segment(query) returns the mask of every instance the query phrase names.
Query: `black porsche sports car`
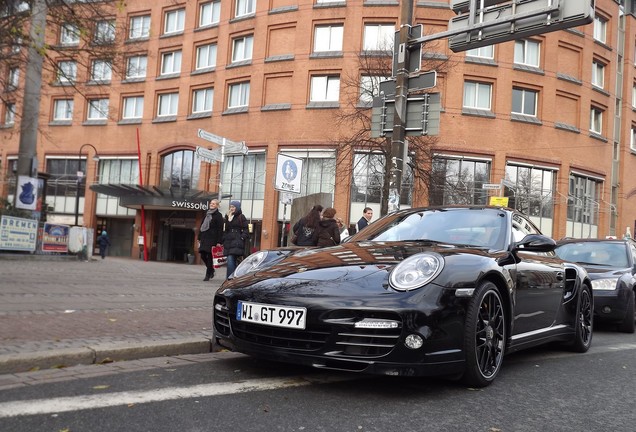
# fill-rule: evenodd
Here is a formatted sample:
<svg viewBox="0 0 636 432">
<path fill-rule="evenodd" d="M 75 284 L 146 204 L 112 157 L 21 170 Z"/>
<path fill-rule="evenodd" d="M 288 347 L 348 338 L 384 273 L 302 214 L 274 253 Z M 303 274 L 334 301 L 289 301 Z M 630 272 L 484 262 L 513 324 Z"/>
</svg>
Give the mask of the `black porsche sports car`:
<svg viewBox="0 0 636 432">
<path fill-rule="evenodd" d="M 213 323 L 215 344 L 261 358 L 328 369 L 390 375 L 425 376 L 436 375 L 461 378 L 470 386 L 486 386 L 494 380 L 500 370 L 505 353 L 549 342 L 561 342 L 577 352 L 586 352 L 592 343 L 593 301 L 591 283 L 584 269 L 555 257 L 555 241 L 542 235 L 528 218 L 514 210 L 494 207 L 456 207 L 404 209 L 383 217 L 340 245 L 326 248 L 282 248 L 257 252 L 245 258 L 230 278 L 215 293 Z"/>
<path fill-rule="evenodd" d="M 558 242 L 555 252 L 562 259 L 575 262 L 585 268 L 592 282 L 594 305 L 594 315 L 602 321 L 618 324 L 618 329 L 623 332 L 634 333 L 636 329 L 635 323 L 636 295 L 636 245 L 632 239 L 565 239 Z"/>
</svg>

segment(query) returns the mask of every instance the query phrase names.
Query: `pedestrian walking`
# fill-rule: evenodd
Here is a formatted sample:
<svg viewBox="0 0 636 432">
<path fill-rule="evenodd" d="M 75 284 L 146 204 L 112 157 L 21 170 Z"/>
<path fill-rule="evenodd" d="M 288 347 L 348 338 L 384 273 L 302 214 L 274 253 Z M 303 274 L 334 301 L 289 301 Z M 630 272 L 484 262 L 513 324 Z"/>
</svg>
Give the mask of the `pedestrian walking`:
<svg viewBox="0 0 636 432">
<path fill-rule="evenodd" d="M 292 238 L 292 243 L 299 246 L 317 246 L 317 240 L 316 231 L 319 227 L 321 218 L 321 214 L 323 207 L 318 204 L 312 207 L 312 209 L 293 226 L 293 233 L 296 240 L 295 243 Z"/>
<path fill-rule="evenodd" d="M 340 244 L 340 230 L 335 219 L 336 210 L 333 208 L 326 208 L 322 214 L 322 219 L 319 223 L 319 227 L 317 231 L 317 246 L 322 247 L 334 246 Z"/>
<path fill-rule="evenodd" d="M 102 259 L 105 259 L 107 247 L 110 246 L 111 243 L 106 230 L 102 230 L 102 231 L 99 237 L 98 236 L 97 242 L 99 247 L 100 255 Z"/>
<path fill-rule="evenodd" d="M 224 219 L 219 210 L 219 201 L 216 199 L 212 199 L 201 224 L 198 235 L 198 250 L 202 260 L 206 267 L 206 272 L 203 281 L 208 281 L 214 277 L 215 272 L 212 252 L 212 248 L 216 246 L 222 246 L 223 238 Z"/>
<path fill-rule="evenodd" d="M 365 207 L 363 211 L 363 215 L 359 220 L 356 227 L 357 231 L 358 232 L 359 232 L 368 225 L 373 215 L 373 210 L 369 207 Z"/>
<path fill-rule="evenodd" d="M 242 258 L 245 254 L 245 242 L 249 235 L 247 220 L 241 210 L 241 202 L 234 200 L 230 202 L 228 213 L 225 217 L 225 224 L 223 241 L 224 251 L 224 255 L 227 256 L 227 278 L 231 275 Z"/>
</svg>

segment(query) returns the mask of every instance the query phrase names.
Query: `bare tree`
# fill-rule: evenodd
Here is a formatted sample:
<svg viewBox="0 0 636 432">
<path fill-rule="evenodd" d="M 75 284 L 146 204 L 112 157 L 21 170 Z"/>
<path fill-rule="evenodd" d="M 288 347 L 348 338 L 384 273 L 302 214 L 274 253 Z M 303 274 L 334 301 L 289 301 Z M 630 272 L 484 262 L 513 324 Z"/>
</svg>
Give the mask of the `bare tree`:
<svg viewBox="0 0 636 432">
<path fill-rule="evenodd" d="M 352 194 L 363 192 L 376 198 L 380 194 L 381 210 L 382 216 L 388 212 L 388 202 L 390 171 L 386 162 L 390 160 L 392 143 L 390 137 L 371 138 L 371 104 L 374 97 L 380 95 L 379 82 L 391 77 L 393 49 L 379 51 L 363 52 L 358 55 L 358 67 L 351 72 L 341 77 L 341 90 L 346 101 L 344 108 L 336 113 L 336 121 L 342 131 L 347 131 L 335 142 L 338 152 L 337 171 L 343 175 L 336 176 L 338 181 L 345 184 L 351 181 Z M 407 168 L 403 174 L 403 181 L 400 202 L 417 201 L 423 198 L 409 196 L 415 190 L 427 193 L 433 174 L 431 169 L 432 159 L 432 148 L 437 142 L 437 136 L 408 136 L 407 140 L 408 146 Z M 438 74 L 443 73 L 450 67 L 450 60 L 443 55 L 425 54 L 422 61 L 422 71 L 436 70 Z M 356 173 L 364 167 L 368 178 L 365 191 L 358 191 L 358 186 L 355 181 Z"/>
</svg>

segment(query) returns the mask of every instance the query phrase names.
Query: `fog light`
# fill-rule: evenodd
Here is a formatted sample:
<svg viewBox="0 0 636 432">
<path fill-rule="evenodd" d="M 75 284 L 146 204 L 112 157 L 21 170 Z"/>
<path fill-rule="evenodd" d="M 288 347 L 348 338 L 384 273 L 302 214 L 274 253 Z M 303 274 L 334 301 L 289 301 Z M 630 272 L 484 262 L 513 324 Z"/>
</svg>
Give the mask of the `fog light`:
<svg viewBox="0 0 636 432">
<path fill-rule="evenodd" d="M 405 340 L 405 344 L 408 348 L 413 349 L 418 349 L 422 347 L 423 343 L 423 338 L 420 336 L 416 334 L 412 334 L 407 336 Z"/>
<path fill-rule="evenodd" d="M 612 311 L 611 310 L 610 306 L 605 306 L 602 308 L 602 312 L 608 314 Z"/>
</svg>

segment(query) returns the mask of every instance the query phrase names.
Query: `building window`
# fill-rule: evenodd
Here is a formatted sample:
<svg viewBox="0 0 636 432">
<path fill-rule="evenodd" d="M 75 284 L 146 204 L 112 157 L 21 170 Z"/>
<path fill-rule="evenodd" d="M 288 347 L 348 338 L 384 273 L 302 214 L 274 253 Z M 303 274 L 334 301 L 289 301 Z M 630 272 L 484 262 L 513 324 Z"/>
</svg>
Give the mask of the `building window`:
<svg viewBox="0 0 636 432">
<path fill-rule="evenodd" d="M 596 15 L 594 19 L 593 34 L 594 39 L 602 43 L 606 43 L 607 23 L 606 19 L 598 15 Z"/>
<path fill-rule="evenodd" d="M 77 77 L 77 66 L 75 61 L 62 61 L 58 63 L 57 79 L 58 83 L 63 84 L 71 84 L 75 82 Z"/>
<path fill-rule="evenodd" d="M 592 106 L 590 113 L 590 131 L 597 134 L 602 135 L 603 125 L 603 110 Z"/>
<path fill-rule="evenodd" d="M 336 102 L 339 100 L 340 78 L 339 76 L 313 76 L 311 79 L 311 83 L 310 102 Z"/>
<path fill-rule="evenodd" d="M 161 75 L 178 74 L 181 69 L 181 65 L 182 51 L 175 51 L 173 52 L 167 52 L 162 54 L 161 59 Z"/>
<path fill-rule="evenodd" d="M 492 84 L 468 81 L 464 83 L 464 96 L 463 107 L 482 110 L 491 110 L 491 102 Z"/>
<path fill-rule="evenodd" d="M 97 44 L 109 44 L 115 42 L 115 21 L 111 20 L 101 20 L 96 23 L 94 37 L 94 42 Z"/>
<path fill-rule="evenodd" d="M 545 234 L 551 235 L 553 226 L 554 194 L 557 176 L 557 171 L 549 169 L 523 165 L 507 164 L 505 174 L 505 179 L 514 184 L 513 188 L 506 187 L 503 195 L 509 198 L 508 206 L 521 211 L 529 217 Z"/>
<path fill-rule="evenodd" d="M 512 95 L 512 113 L 527 115 L 536 117 L 537 113 L 537 100 L 538 92 L 531 90 L 524 89 L 518 88 L 513 88 Z"/>
<path fill-rule="evenodd" d="M 141 119 L 143 115 L 144 101 L 144 96 L 132 96 L 130 97 L 124 97 L 123 102 L 122 119 Z"/>
<path fill-rule="evenodd" d="M 158 100 L 157 117 L 167 116 L 177 116 L 179 93 L 165 93 L 165 94 L 159 94 Z"/>
<path fill-rule="evenodd" d="M 636 127 L 632 125 L 631 129 L 630 144 L 630 148 L 632 151 L 636 151 Z"/>
<path fill-rule="evenodd" d="M 129 35 L 129 39 L 138 39 L 149 38 L 150 34 L 150 29 L 151 19 L 150 15 L 146 15 L 140 16 L 131 17 L 130 22 Z"/>
<path fill-rule="evenodd" d="M 636 84 L 633 84 L 632 91 L 632 108 L 635 109 L 636 109 Z"/>
<path fill-rule="evenodd" d="M 112 65 L 110 61 L 102 60 L 95 60 L 92 62 L 91 75 L 91 80 L 99 82 L 106 82 L 111 81 L 112 73 Z"/>
<path fill-rule="evenodd" d="M 343 41 L 343 25 L 333 25 L 331 26 L 317 26 L 314 31 L 314 52 L 325 52 L 342 51 Z"/>
<path fill-rule="evenodd" d="M 139 165 L 137 157 L 133 158 L 100 158 L 98 169 L 98 182 L 101 184 L 120 184 L 139 185 Z M 96 213 L 101 216 L 135 216 L 136 210 L 120 206 L 118 197 L 101 194 L 97 194 Z"/>
<path fill-rule="evenodd" d="M 600 207 L 598 198 L 602 189 L 602 183 L 600 180 L 576 174 L 570 174 L 569 179 L 569 187 L 566 231 L 566 235 L 574 237 L 597 237 L 598 212 Z"/>
<path fill-rule="evenodd" d="M 490 45 L 486 46 L 472 49 L 466 51 L 466 56 L 482 58 L 489 59 L 494 59 L 494 45 Z"/>
<path fill-rule="evenodd" d="M 193 90 L 192 114 L 198 113 L 211 112 L 213 107 L 213 97 L 214 93 L 213 88 L 208 88 L 204 89 Z"/>
<path fill-rule="evenodd" d="M 199 27 L 202 27 L 219 23 L 220 19 L 221 1 L 219 0 L 201 4 L 199 14 Z"/>
<path fill-rule="evenodd" d="M 199 180 L 201 161 L 194 151 L 188 150 L 180 150 L 161 157 L 161 174 L 160 187 L 165 188 L 190 189 L 196 188 Z"/>
<path fill-rule="evenodd" d="M 65 45 L 78 45 L 80 40 L 80 34 L 79 29 L 75 25 L 67 23 L 61 26 L 60 37 L 60 44 Z"/>
<path fill-rule="evenodd" d="M 6 103 L 5 105 L 5 109 L 4 124 L 7 126 L 15 124 L 16 107 L 15 103 Z"/>
<path fill-rule="evenodd" d="M 217 46 L 216 44 L 209 44 L 196 47 L 196 70 L 210 68 L 216 66 Z"/>
<path fill-rule="evenodd" d="M 540 48 L 540 43 L 536 41 L 525 39 L 515 41 L 514 60 L 515 64 L 524 65 L 534 67 L 539 67 Z"/>
<path fill-rule="evenodd" d="M 233 39 L 232 62 L 237 62 L 242 61 L 251 60 L 252 56 L 253 42 L 253 35 L 237 38 Z"/>
<path fill-rule="evenodd" d="M 225 160 L 222 165 L 222 173 L 221 182 L 223 186 L 223 192 L 231 195 L 233 199 L 242 200 L 263 200 L 265 193 L 265 177 L 266 157 L 265 153 L 259 153 L 255 154 L 225 156 Z M 243 212 L 250 211 L 244 203 Z"/>
<path fill-rule="evenodd" d="M 388 77 L 380 76 L 363 75 L 360 79 L 360 91 L 359 102 L 362 104 L 371 104 L 374 97 L 378 97 L 380 92 L 379 86 L 381 81 L 384 81 L 388 79 Z"/>
<path fill-rule="evenodd" d="M 366 24 L 364 27 L 364 32 L 363 51 L 392 51 L 394 42 L 395 32 L 395 26 L 392 24 Z"/>
<path fill-rule="evenodd" d="M 105 98 L 99 99 L 93 99 L 89 100 L 88 107 L 87 120 L 104 120 L 108 118 L 109 104 L 109 99 Z"/>
<path fill-rule="evenodd" d="M 164 34 L 171 34 L 176 33 L 183 32 L 184 28 L 185 20 L 185 9 L 177 9 L 165 13 Z"/>
<path fill-rule="evenodd" d="M 56 158 L 46 158 L 46 171 L 50 176 L 47 182 L 46 200 L 48 205 L 52 207 L 54 213 L 65 214 L 72 214 L 74 207 L 75 198 L 78 191 L 78 182 L 77 171 L 86 172 L 87 161 L 85 158 L 77 159 L 77 154 L 74 159 Z M 79 188 L 79 194 L 82 198 L 85 193 L 85 188 Z"/>
<path fill-rule="evenodd" d="M 351 197 L 352 203 L 360 203 L 365 206 L 369 204 L 378 204 L 382 202 L 384 181 L 386 168 L 385 157 L 383 154 L 368 152 L 356 152 L 354 156 L 354 163 L 353 176 L 351 184 Z M 401 204 L 407 205 L 411 205 L 412 200 L 413 177 L 411 168 L 405 165 L 405 170 L 403 174 L 401 189 Z"/>
<path fill-rule="evenodd" d="M 19 85 L 19 74 L 20 70 L 16 67 L 13 67 L 9 69 L 9 71 L 7 81 L 7 91 L 11 91 L 17 89 Z"/>
<path fill-rule="evenodd" d="M 250 83 L 248 82 L 241 83 L 230 85 L 229 89 L 228 108 L 232 108 L 247 107 L 249 103 Z"/>
<path fill-rule="evenodd" d="M 433 161 L 430 189 L 430 205 L 472 204 L 483 205 L 487 204 L 488 196 L 482 188 L 483 183 L 489 183 L 491 167 L 490 161 L 448 157 L 434 156 Z"/>
<path fill-rule="evenodd" d="M 68 121 L 72 120 L 74 101 L 71 99 L 60 99 L 55 100 L 54 104 L 53 121 Z"/>
<path fill-rule="evenodd" d="M 126 74 L 126 79 L 132 79 L 145 78 L 147 71 L 147 55 L 141 55 L 139 56 L 135 56 L 129 57 L 127 61 Z"/>
<path fill-rule="evenodd" d="M 256 0 L 237 0 L 236 2 L 235 17 L 239 17 L 255 13 Z"/>
<path fill-rule="evenodd" d="M 604 75 L 605 65 L 594 59 L 592 67 L 592 78 L 591 82 L 593 86 L 603 89 L 604 87 Z"/>
</svg>

